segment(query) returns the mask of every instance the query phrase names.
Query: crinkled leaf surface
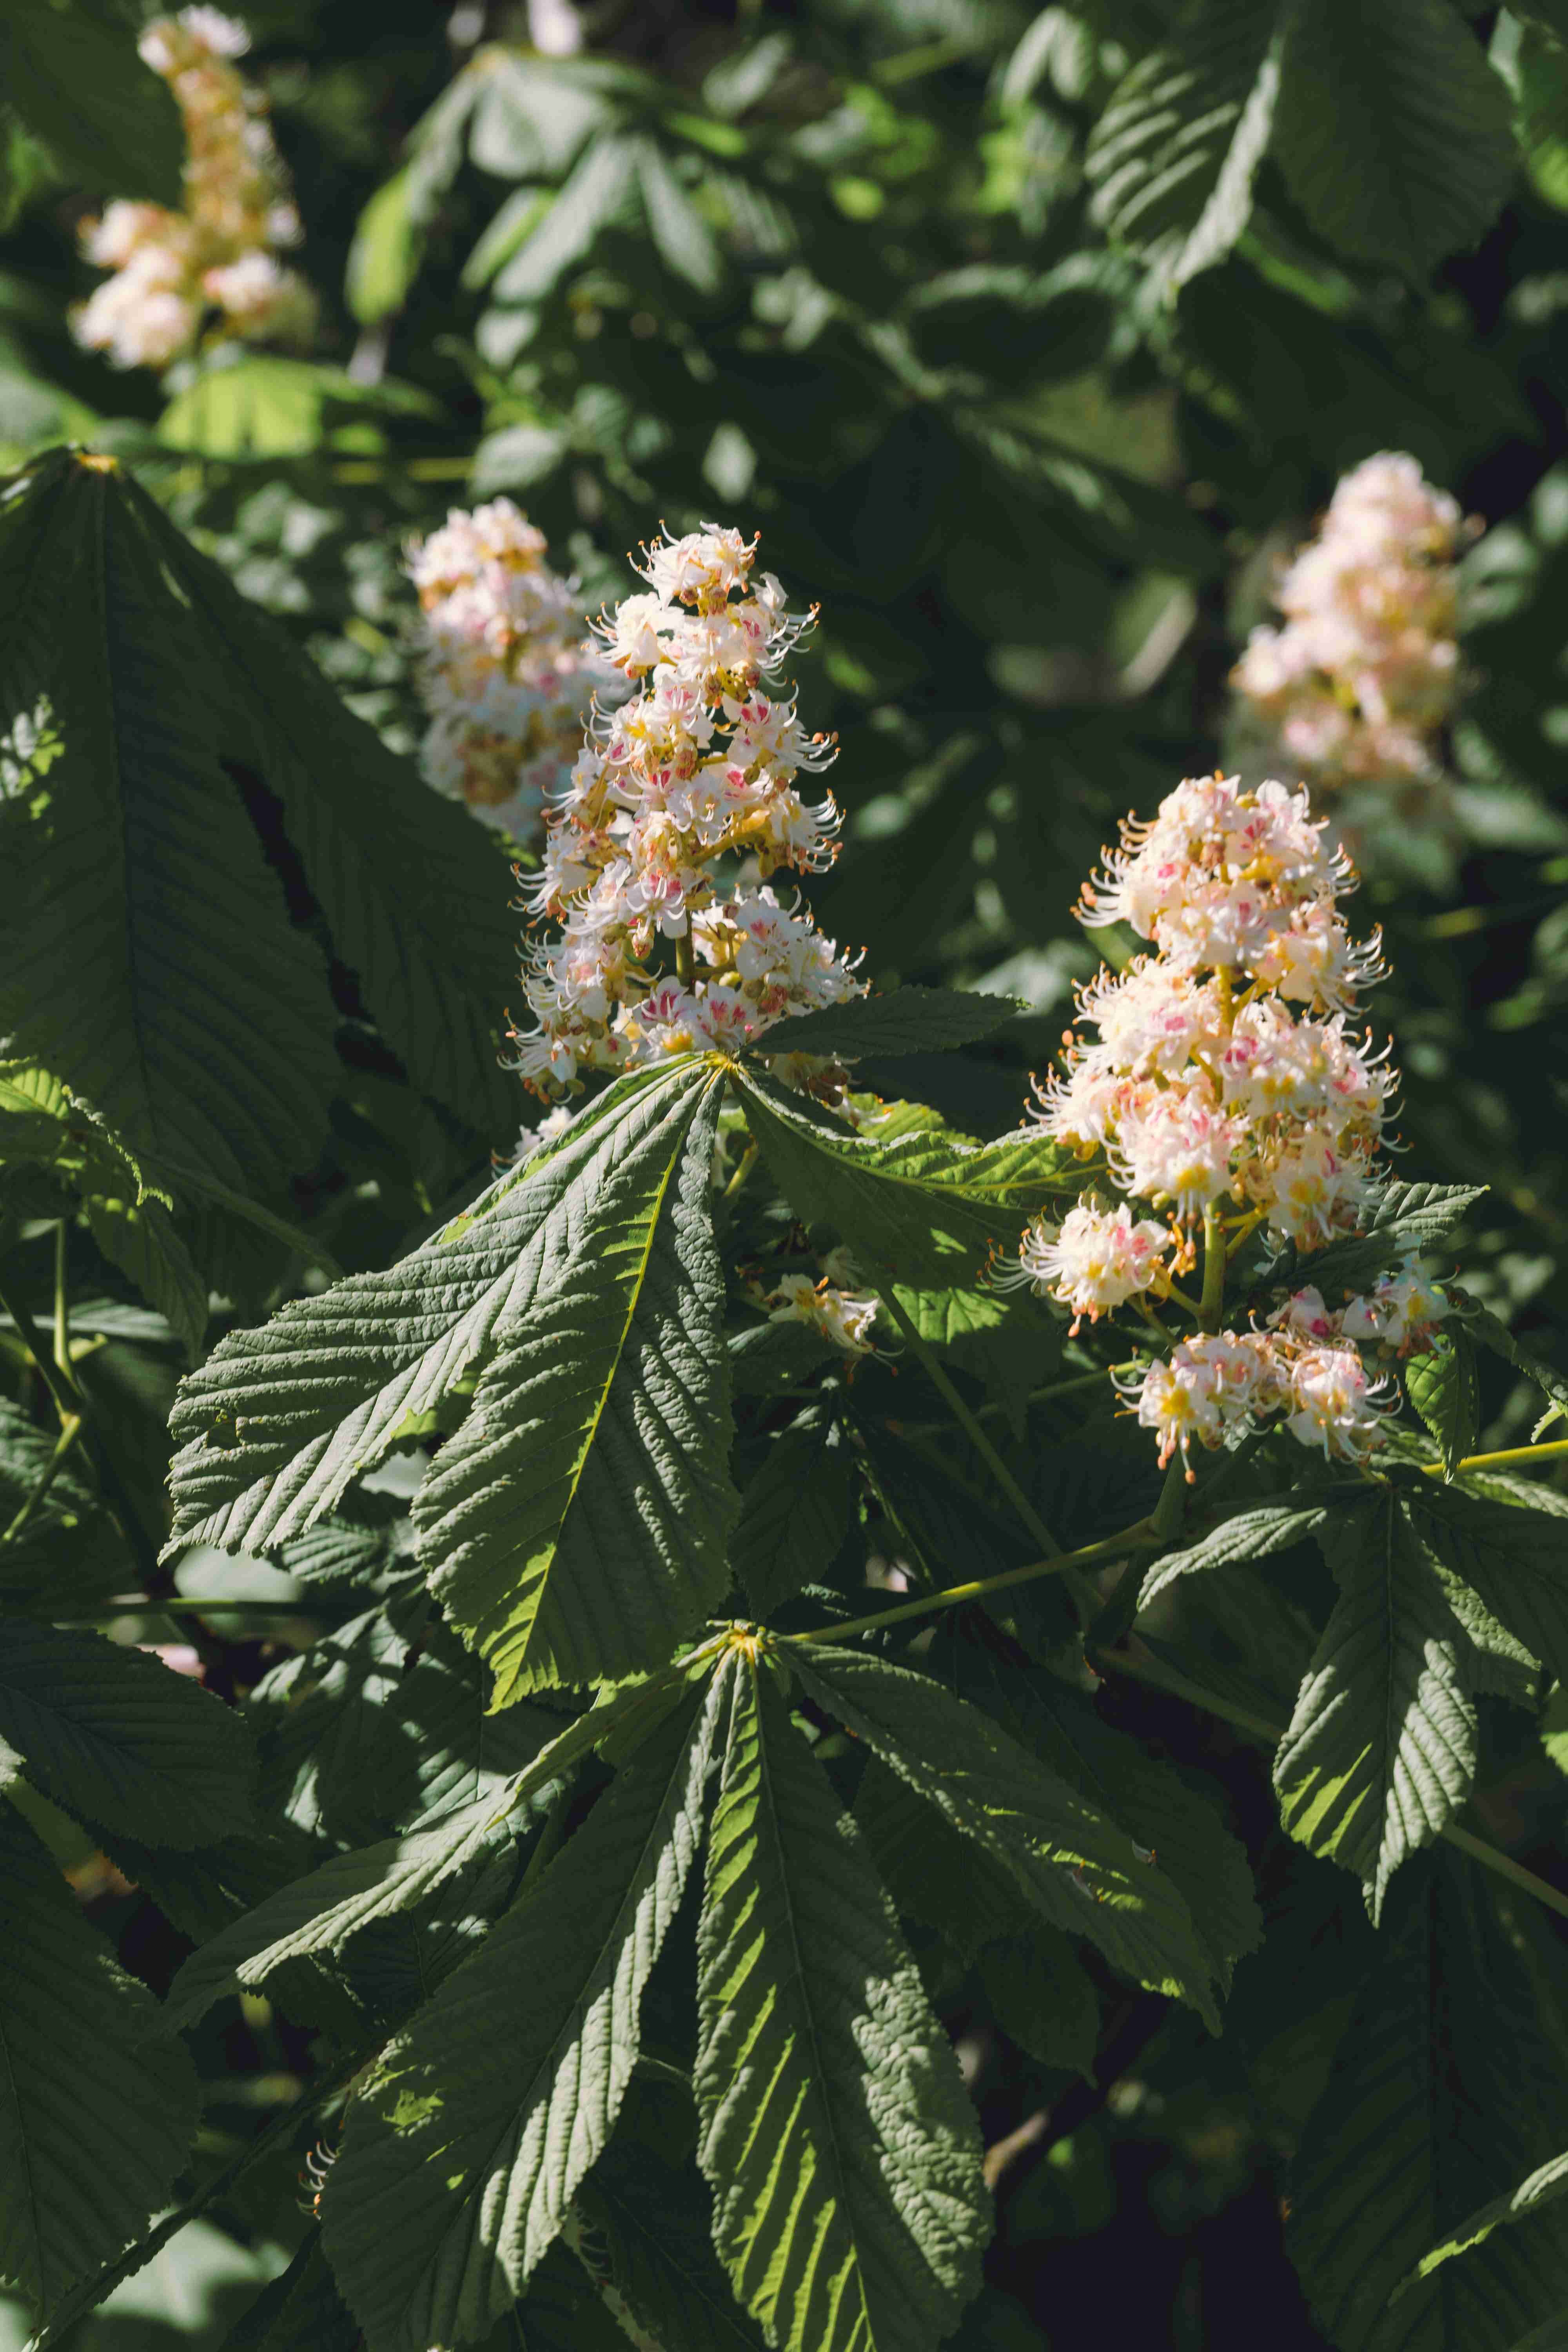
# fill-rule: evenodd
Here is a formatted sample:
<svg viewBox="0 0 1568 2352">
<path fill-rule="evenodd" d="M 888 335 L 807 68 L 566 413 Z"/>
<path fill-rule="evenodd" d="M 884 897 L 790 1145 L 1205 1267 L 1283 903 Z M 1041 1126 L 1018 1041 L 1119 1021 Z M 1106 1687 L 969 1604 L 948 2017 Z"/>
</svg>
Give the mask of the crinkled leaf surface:
<svg viewBox="0 0 1568 2352">
<path fill-rule="evenodd" d="M 371 2081 L 355 2099 L 322 2203 L 323 2237 L 335 2276 L 375 2352 L 428 2352 L 429 2345 L 473 2339 L 510 2307 L 563 2225 L 578 2185 L 608 2138 L 637 2054 L 642 1988 L 678 1906 L 702 1832 L 704 1784 L 725 1677 L 716 1676 L 649 1738 L 547 1869 L 384 2054 Z"/>
<path fill-rule="evenodd" d="M 7 1619 L 0 1623 L 0 1736 L 25 1759 L 29 1778 L 41 1791 L 90 1822 L 177 1848 L 205 1844 L 246 1823 L 250 1814 L 256 1771 L 251 1738 L 238 1715 L 154 1655 L 88 1631 L 69 1631 Z"/>
<path fill-rule="evenodd" d="M 953 1697 L 936 1680 L 870 1655 L 821 1647 L 791 1658 L 805 1687 L 959 1832 L 1002 1865 L 1047 1924 L 1096 1942 L 1110 1964 L 1133 1979 L 1188 2000 L 1215 2026 L 1214 1961 L 1176 1882 L 1155 1863 L 1142 1858 L 1131 1834 L 977 1707 Z"/>
<path fill-rule="evenodd" d="M 979 2284 L 979 2256 L 989 2231 L 977 2134 L 955 2062 L 865 1851 L 775 1692 L 749 1660 L 732 1673 L 721 1777 L 710 1843 L 699 1948 L 700 2035 L 696 2087 L 701 2126 L 699 2158 L 714 2192 L 714 2240 L 740 2299 L 780 2352 L 932 2352 Z"/>
<path fill-rule="evenodd" d="M 1367 1506 L 1334 1514 L 1321 1537 L 1341 1591 L 1275 1757 L 1274 1780 L 1286 1828 L 1312 1852 L 1341 1862 L 1366 1882 L 1374 1919 L 1379 1916 L 1389 1880 L 1402 1861 L 1436 1837 L 1468 1796 L 1477 1758 L 1475 1715 L 1468 1686 L 1465 1634 L 1417 1535 L 1394 1496 L 1386 1493 Z"/>
<path fill-rule="evenodd" d="M 1548 1507 L 1546 1496 L 1530 1496 L 1541 1507 L 1525 1507 L 1523 1492 L 1507 1502 L 1425 1480 L 1403 1498 L 1410 1522 L 1438 1559 L 1478 1595 L 1489 1613 L 1560 1679 L 1568 1677 L 1568 1519 Z"/>
</svg>

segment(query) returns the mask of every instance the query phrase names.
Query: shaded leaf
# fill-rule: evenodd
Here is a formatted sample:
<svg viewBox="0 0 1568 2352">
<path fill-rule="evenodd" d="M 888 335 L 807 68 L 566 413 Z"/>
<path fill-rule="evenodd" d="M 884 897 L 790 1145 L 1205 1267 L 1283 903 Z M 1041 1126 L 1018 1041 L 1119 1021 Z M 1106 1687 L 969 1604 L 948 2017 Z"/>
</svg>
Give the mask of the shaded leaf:
<svg viewBox="0 0 1568 2352">
<path fill-rule="evenodd" d="M 1021 1011 L 1018 1003 L 1010 997 L 933 988 L 909 986 L 787 1018 L 772 1025 L 758 1038 L 752 1051 L 763 1060 L 776 1053 L 804 1053 L 852 1058 L 866 1055 L 891 1056 L 952 1050 L 989 1035 Z"/>
</svg>

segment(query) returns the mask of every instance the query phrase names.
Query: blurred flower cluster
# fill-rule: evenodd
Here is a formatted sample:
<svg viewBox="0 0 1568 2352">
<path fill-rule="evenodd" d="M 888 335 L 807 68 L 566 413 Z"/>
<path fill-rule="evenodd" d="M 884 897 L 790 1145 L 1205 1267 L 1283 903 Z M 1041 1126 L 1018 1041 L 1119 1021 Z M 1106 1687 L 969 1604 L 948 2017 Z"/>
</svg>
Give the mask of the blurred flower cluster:
<svg viewBox="0 0 1568 2352">
<path fill-rule="evenodd" d="M 1457 640 L 1458 555 L 1468 532 L 1456 500 L 1427 484 L 1415 457 L 1386 452 L 1370 458 L 1340 479 L 1317 538 L 1301 549 L 1283 574 L 1276 596 L 1285 625 L 1255 628 L 1231 680 L 1241 701 L 1270 730 L 1280 757 L 1321 792 L 1361 784 L 1430 783 L 1442 774 L 1439 737 L 1455 707 L 1461 676 Z"/>
<path fill-rule="evenodd" d="M 552 798 L 541 874 L 528 903 L 533 916 L 560 922 L 561 935 L 531 951 L 523 983 L 534 1026 L 515 1034 L 516 1066 L 531 1088 L 545 1096 L 571 1086 L 582 1070 L 617 1070 L 696 1047 L 742 1045 L 781 1018 L 859 995 L 865 985 L 798 905 L 780 898 L 768 879 L 781 869 L 820 870 L 835 856 L 838 814 L 831 796 L 807 803 L 800 783 L 835 756 L 830 740 L 804 732 L 793 700 L 764 689 L 813 617 L 789 614 L 777 580 L 752 577 L 755 547 L 734 530 L 711 527 L 647 548 L 641 573 L 649 585 L 597 625 L 609 660 L 637 690 L 618 709 L 596 709 L 568 784 Z M 790 1056 L 784 1075 L 805 1084 L 819 1074 L 803 1056 Z M 660 971 L 652 961 L 661 940 L 673 950 L 674 971 Z"/>
<path fill-rule="evenodd" d="M 611 701 L 625 682 L 588 637 L 574 583 L 550 568 L 544 537 L 509 499 L 500 499 L 468 512 L 453 509 L 444 526 L 409 548 L 407 570 L 419 593 L 424 621 L 420 686 L 430 720 L 420 757 L 426 778 L 447 796 L 462 800 L 480 820 L 526 844 L 539 835 L 548 798 L 566 781 L 577 754 L 586 708 L 595 696 Z"/>
<path fill-rule="evenodd" d="M 164 367 L 193 350 L 208 314 L 216 313 L 223 335 L 245 341 L 307 341 L 314 327 L 316 301 L 305 280 L 277 259 L 279 251 L 299 242 L 300 223 L 267 121 L 264 99 L 246 83 L 232 62 L 249 47 L 244 26 L 210 6 L 196 5 L 149 23 L 139 39 L 142 59 L 169 83 L 182 113 L 187 142 L 184 208 L 177 212 L 153 203 L 117 198 L 81 232 L 88 259 L 113 273 L 73 315 L 73 331 L 84 347 L 105 351 L 119 366 Z"/>
<path fill-rule="evenodd" d="M 1137 1372 L 1130 1393 L 1142 1423 L 1159 1432 L 1162 1461 L 1279 1412 L 1299 1439 L 1353 1457 L 1372 1444 L 1385 1391 L 1367 1374 L 1357 1343 L 1408 1353 L 1446 1307 L 1410 1268 L 1332 1315 L 1314 1290 L 1302 1291 L 1261 1330 L 1216 1330 L 1226 1263 L 1258 1227 L 1304 1254 L 1357 1228 L 1373 1186 L 1394 1076 L 1350 1024 L 1357 991 L 1382 976 L 1377 940 L 1353 945 L 1336 902 L 1353 885 L 1347 862 L 1310 814 L 1308 796 L 1270 782 L 1251 793 L 1219 776 L 1184 782 L 1147 824 L 1123 824 L 1121 845 L 1084 894 L 1081 918 L 1091 926 L 1122 922 L 1157 949 L 1080 991 L 1079 1019 L 1099 1030 L 1098 1043 L 1068 1033 L 1063 1068 L 1040 1087 L 1039 1124 L 1085 1158 L 1103 1154 L 1110 1181 L 1127 1199 L 1108 1207 L 1089 1196 L 1055 1227 L 1041 1221 L 1025 1235 L 1015 1280 L 1057 1297 L 1082 1320 L 1135 1303 L 1157 1329 L 1156 1301 L 1192 1306 L 1178 1282 L 1196 1265 L 1195 1226 L 1202 1221 L 1205 1254 L 1204 1324 L 1169 1360 Z M 1129 1202 L 1164 1212 L 1138 1217 Z"/>
</svg>

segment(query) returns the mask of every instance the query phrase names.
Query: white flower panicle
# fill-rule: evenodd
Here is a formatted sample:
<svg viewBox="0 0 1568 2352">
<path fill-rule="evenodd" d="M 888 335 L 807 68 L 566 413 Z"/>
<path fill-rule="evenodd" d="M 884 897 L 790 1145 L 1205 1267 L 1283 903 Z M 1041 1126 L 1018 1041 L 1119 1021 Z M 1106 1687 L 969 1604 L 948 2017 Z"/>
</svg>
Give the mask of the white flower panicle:
<svg viewBox="0 0 1568 2352">
<path fill-rule="evenodd" d="M 448 797 L 461 799 L 483 822 L 527 843 L 539 833 L 548 798 L 564 783 L 577 756 L 584 718 L 595 694 L 608 695 L 622 682 L 588 637 L 575 583 L 556 573 L 546 561 L 546 540 L 510 500 L 502 498 L 468 512 L 452 509 L 445 525 L 408 549 L 407 570 L 419 595 L 425 633 L 419 683 L 430 720 L 420 755 L 426 780 Z"/>
<path fill-rule="evenodd" d="M 769 878 L 782 870 L 820 870 L 835 856 L 838 814 L 830 794 L 808 801 L 801 783 L 835 756 L 830 741 L 804 732 L 793 698 L 771 690 L 782 660 L 814 617 L 789 614 L 777 580 L 752 578 L 756 542 L 710 524 L 644 551 L 643 577 L 651 586 L 596 625 L 609 660 L 633 690 L 617 709 L 596 708 L 569 781 L 552 796 L 541 870 L 528 905 L 534 917 L 559 922 L 559 935 L 530 952 L 523 979 L 533 1026 L 514 1033 L 517 1067 L 529 1087 L 547 1097 L 572 1086 L 583 1070 L 620 1070 L 694 1047 L 739 1047 L 784 1017 L 860 995 L 865 985 L 801 908 L 778 895 Z M 823 1066 L 781 1055 L 782 1075 L 809 1084 Z"/>
<path fill-rule="evenodd" d="M 1340 480 L 1321 529 L 1284 572 L 1276 594 L 1285 625 L 1255 628 L 1231 681 L 1244 703 L 1267 722 L 1291 765 L 1324 792 L 1359 783 L 1428 783 L 1441 773 L 1436 738 L 1454 709 L 1461 680 L 1457 632 L 1457 555 L 1469 531 L 1453 498 L 1428 486 L 1415 457 L 1387 452 L 1368 459 Z"/>
<path fill-rule="evenodd" d="M 1079 992 L 1079 1027 L 1066 1035 L 1062 1069 L 1039 1087 L 1038 1125 L 1084 1159 L 1100 1157 L 1124 1200 L 1107 1209 L 1090 1195 L 1055 1225 L 1042 1219 L 1025 1235 L 1014 1280 L 1066 1304 L 1079 1324 L 1135 1302 L 1147 1320 L 1196 1262 L 1195 1227 L 1204 1227 L 1206 1326 L 1224 1293 L 1207 1279 L 1256 1226 L 1305 1255 L 1357 1228 L 1374 1179 L 1396 1075 L 1352 1024 L 1357 992 L 1383 974 L 1377 940 L 1352 944 L 1337 904 L 1354 879 L 1301 793 L 1268 782 L 1251 793 L 1218 775 L 1183 782 L 1147 824 L 1128 824 L 1079 910 L 1088 924 L 1125 923 L 1156 950 Z M 1315 1290 L 1302 1290 L 1262 1333 L 1203 1329 L 1135 1379 L 1131 1396 L 1142 1423 L 1159 1432 L 1163 1462 L 1279 1413 L 1300 1441 L 1348 1457 L 1367 1450 L 1389 1398 L 1389 1383 L 1366 1374 L 1361 1347 L 1408 1354 L 1447 1308 L 1411 1265 L 1331 1316 Z M 1134 1202 L 1163 1212 L 1163 1222 L 1138 1216 Z"/>
<path fill-rule="evenodd" d="M 205 321 L 216 311 L 225 334 L 244 341 L 308 341 L 315 322 L 315 299 L 301 277 L 278 261 L 278 251 L 298 242 L 300 226 L 266 120 L 265 100 L 247 85 L 232 62 L 249 47 L 245 26 L 211 7 L 195 5 L 148 24 L 138 43 L 142 60 L 168 82 L 180 107 L 187 141 L 184 208 L 177 212 L 152 203 L 116 199 L 82 230 L 86 258 L 114 272 L 73 315 L 73 332 L 86 348 L 106 351 L 118 366 L 165 367 L 193 349 Z"/>
</svg>

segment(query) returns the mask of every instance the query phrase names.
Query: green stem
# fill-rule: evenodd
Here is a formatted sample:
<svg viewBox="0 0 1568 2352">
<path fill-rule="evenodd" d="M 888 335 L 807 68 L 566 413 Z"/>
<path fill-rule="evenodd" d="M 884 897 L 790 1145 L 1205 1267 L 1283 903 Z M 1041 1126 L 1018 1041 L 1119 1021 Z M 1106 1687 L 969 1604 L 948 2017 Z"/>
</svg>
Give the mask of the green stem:
<svg viewBox="0 0 1568 2352">
<path fill-rule="evenodd" d="M 1081 1548 L 989 1577 L 920 1596 L 903 1603 L 849 1622 L 817 1627 L 802 1633 L 773 1636 L 779 1643 L 803 1645 L 838 1642 L 917 1616 L 965 1603 L 1039 1578 L 1080 1569 L 1102 1559 L 1121 1556 L 1130 1549 L 1151 1547 L 1158 1542 L 1148 1521 L 1141 1521 L 1125 1530 Z"/>
<path fill-rule="evenodd" d="M 742 1155 L 721 1196 L 726 1202 L 738 1194 L 749 1178 L 758 1156 L 758 1146 L 754 1138 L 749 1138 Z"/>
<path fill-rule="evenodd" d="M 14 1325 L 32 1363 L 52 1397 L 62 1421 L 71 1417 L 83 1417 L 86 1402 L 68 1369 L 56 1363 L 27 1309 L 0 1284 L 0 1312 L 4 1312 Z"/>
<path fill-rule="evenodd" d="M 890 1288 L 879 1292 L 879 1301 L 921 1361 L 922 1367 L 1028 1530 L 1047 1554 L 1060 1556 L 1060 1546 L 987 1436 L 983 1426 L 950 1381 L 934 1354 Z"/>
<path fill-rule="evenodd" d="M 54 1356 L 56 1366 L 71 1378 L 70 1334 L 67 1286 L 67 1221 L 62 1217 L 56 1226 L 54 1302 Z"/>
<path fill-rule="evenodd" d="M 1146 1658 L 1133 1658 L 1119 1651 L 1097 1653 L 1093 1663 L 1101 1669 L 1121 1674 L 1181 1698 L 1274 1747 L 1286 1736 L 1281 1727 L 1216 1696 L 1170 1668 Z M 1568 1896 L 1495 1846 L 1450 1821 L 1439 1832 L 1445 1841 L 1489 1871 L 1521 1889 L 1558 1916 L 1568 1919 Z"/>
<path fill-rule="evenodd" d="M 18 1538 L 46 1497 L 65 1458 L 82 1430 L 83 1421 L 79 1414 L 72 1413 L 64 1420 L 50 1456 L 33 1488 L 0 1537 L 0 1547 Z"/>
<path fill-rule="evenodd" d="M 1468 1471 L 1496 1466 L 1534 1463 L 1568 1456 L 1568 1439 L 1504 1450 L 1466 1457 L 1455 1465 L 1455 1475 Z M 1424 1475 L 1443 1475 L 1442 1463 L 1418 1465 Z"/>
<path fill-rule="evenodd" d="M 1151 1521 L 1152 1530 L 1162 1542 L 1169 1542 L 1174 1536 L 1181 1523 L 1185 1498 L 1186 1466 L 1184 1459 L 1178 1451 L 1167 1467 L 1161 1496 Z"/>
<path fill-rule="evenodd" d="M 298 2131 L 300 2123 L 321 2109 L 366 2062 L 363 2051 L 333 2071 L 310 2096 L 284 2109 L 225 2167 L 146 2236 L 66 2297 L 50 2322 L 31 2339 L 28 2352 L 51 2352 L 79 2318 L 95 2307 L 113 2288 L 145 2266 L 188 2222 L 227 2195 L 240 2177 L 280 2142 Z"/>
<path fill-rule="evenodd" d="M 683 988 L 689 990 L 694 986 L 695 972 L 694 951 L 689 915 L 686 928 L 675 940 L 675 952 L 677 977 Z"/>
</svg>

